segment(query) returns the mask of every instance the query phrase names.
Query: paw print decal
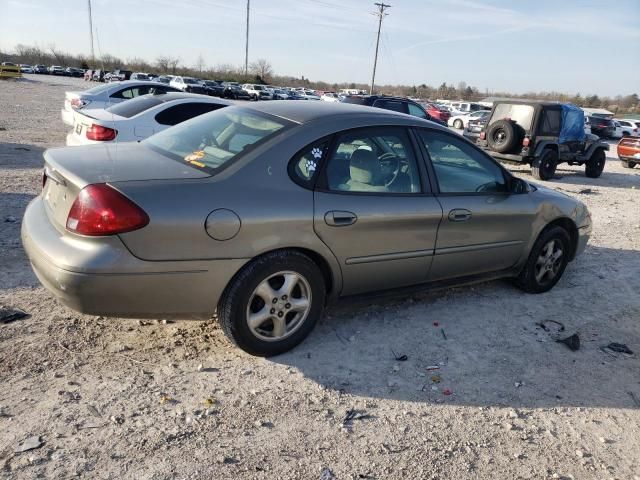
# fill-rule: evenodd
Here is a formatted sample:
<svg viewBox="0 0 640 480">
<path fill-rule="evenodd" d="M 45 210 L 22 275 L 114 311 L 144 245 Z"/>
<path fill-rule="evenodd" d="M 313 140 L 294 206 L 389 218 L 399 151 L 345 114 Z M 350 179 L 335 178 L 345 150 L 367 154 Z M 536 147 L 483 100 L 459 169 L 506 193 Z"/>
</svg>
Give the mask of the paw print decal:
<svg viewBox="0 0 640 480">
<path fill-rule="evenodd" d="M 318 159 L 322 157 L 322 151 L 321 149 L 316 147 L 317 148 L 313 148 L 311 152 L 312 156 L 316 159 Z"/>
<path fill-rule="evenodd" d="M 307 160 L 306 163 L 306 167 L 309 173 L 311 173 L 315 172 L 316 168 L 316 162 L 312 160 Z"/>
</svg>

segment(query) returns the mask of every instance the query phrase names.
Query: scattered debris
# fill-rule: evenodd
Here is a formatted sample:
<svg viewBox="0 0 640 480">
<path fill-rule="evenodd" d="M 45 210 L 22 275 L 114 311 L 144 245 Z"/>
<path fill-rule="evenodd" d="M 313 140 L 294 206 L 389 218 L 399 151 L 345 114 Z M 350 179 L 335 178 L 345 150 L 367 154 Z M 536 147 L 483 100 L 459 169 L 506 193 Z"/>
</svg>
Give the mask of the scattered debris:
<svg viewBox="0 0 640 480">
<path fill-rule="evenodd" d="M 319 480 L 336 480 L 337 477 L 334 474 L 328 467 L 323 467 L 323 468 L 320 475 Z"/>
<path fill-rule="evenodd" d="M 444 388 L 443 393 L 445 396 L 449 396 L 453 394 L 452 390 L 448 389 L 445 389 Z"/>
<path fill-rule="evenodd" d="M 549 323 L 553 323 L 557 324 L 560 328 L 556 331 L 560 332 L 565 331 L 565 327 L 563 323 L 555 320 L 542 320 L 544 321 L 534 323 L 538 326 L 541 327 L 544 331 L 549 332 L 552 330 L 545 324 Z"/>
<path fill-rule="evenodd" d="M 87 405 L 87 409 L 92 415 L 96 417 L 100 417 L 102 416 L 96 407 L 92 405 Z"/>
<path fill-rule="evenodd" d="M 518 381 L 514 383 L 514 385 L 517 389 L 518 388 L 524 385 L 524 382 L 520 382 Z"/>
<path fill-rule="evenodd" d="M 382 447 L 389 453 L 399 453 L 408 449 L 409 447 L 404 446 L 402 447 L 392 447 L 386 443 L 382 443 Z"/>
<path fill-rule="evenodd" d="M 432 371 L 439 370 L 440 368 L 440 366 L 435 365 L 431 365 L 426 368 L 427 371 Z"/>
<path fill-rule="evenodd" d="M 585 188 L 587 189 L 583 189 L 579 191 L 578 190 L 578 194 L 589 194 L 596 193 L 590 188 Z"/>
<path fill-rule="evenodd" d="M 203 403 L 204 403 L 205 406 L 210 407 L 214 405 L 216 400 L 210 397 L 208 398 L 206 398 Z"/>
<path fill-rule="evenodd" d="M 447 341 L 447 337 L 445 333 L 444 329 L 441 328 L 440 331 L 441 329 L 441 333 L 445 341 L 446 339 Z"/>
<path fill-rule="evenodd" d="M 30 151 L 30 148 L 24 147 L 16 147 L 13 149 L 17 150 L 26 151 Z"/>
<path fill-rule="evenodd" d="M 619 343 L 613 342 L 604 347 L 617 353 L 621 353 L 629 355 L 633 355 L 633 351 L 629 349 L 627 345 Z"/>
<path fill-rule="evenodd" d="M 31 450 L 39 448 L 45 443 L 42 441 L 40 436 L 32 436 L 27 438 L 18 445 L 17 445 L 15 449 L 15 453 L 20 453 Z"/>
<path fill-rule="evenodd" d="M 8 215 L 4 220 L 5 223 L 14 223 L 18 220 L 12 215 Z"/>
<path fill-rule="evenodd" d="M 24 311 L 20 309 L 8 308 L 0 308 L 0 324 L 7 324 L 12 322 L 30 317 L 31 315 Z"/>
<path fill-rule="evenodd" d="M 435 375 L 431 376 L 431 381 L 434 383 L 440 383 L 441 381 L 441 376 L 439 375 Z"/>
<path fill-rule="evenodd" d="M 404 354 L 399 356 L 395 353 L 393 349 L 391 349 L 391 351 L 396 361 L 406 361 L 408 360 L 408 356 Z"/>
<path fill-rule="evenodd" d="M 346 412 L 345 416 L 342 421 L 341 427 L 344 429 L 349 430 L 353 427 L 353 421 L 358 420 L 372 419 L 375 416 L 368 414 L 362 410 L 351 409 Z"/>
<path fill-rule="evenodd" d="M 575 351 L 579 350 L 580 348 L 580 339 L 577 333 L 563 339 L 560 339 L 556 340 L 556 342 L 565 344 L 570 350 Z"/>
<path fill-rule="evenodd" d="M 438 327 L 439 326 L 439 322 L 438 321 L 434 321 L 433 324 L 434 327 Z"/>
</svg>

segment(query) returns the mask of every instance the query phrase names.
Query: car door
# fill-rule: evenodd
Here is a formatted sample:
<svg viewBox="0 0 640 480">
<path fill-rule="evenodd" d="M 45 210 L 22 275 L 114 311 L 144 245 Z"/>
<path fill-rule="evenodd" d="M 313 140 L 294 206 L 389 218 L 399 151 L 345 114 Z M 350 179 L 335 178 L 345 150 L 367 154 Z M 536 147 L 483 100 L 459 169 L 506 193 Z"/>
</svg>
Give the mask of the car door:
<svg viewBox="0 0 640 480">
<path fill-rule="evenodd" d="M 421 283 L 427 280 L 435 245 L 437 231 L 442 215 L 442 209 L 425 181 L 426 169 L 418 154 L 417 147 L 408 130 L 400 126 L 362 128 L 338 133 L 327 153 L 318 148 L 316 154 L 325 158 L 325 165 L 314 192 L 314 228 L 318 236 L 330 249 L 339 261 L 343 277 L 343 295 L 348 295 Z"/>
<path fill-rule="evenodd" d="M 417 129 L 416 134 L 429 162 L 427 166 L 436 182 L 437 197 L 443 207 L 443 219 L 440 226 L 429 279 L 438 280 L 505 270 L 513 266 L 521 259 L 532 232 L 532 224 L 537 210 L 527 193 L 511 193 L 506 172 L 495 161 L 475 147 L 457 136 L 448 132 L 425 129 Z"/>
</svg>

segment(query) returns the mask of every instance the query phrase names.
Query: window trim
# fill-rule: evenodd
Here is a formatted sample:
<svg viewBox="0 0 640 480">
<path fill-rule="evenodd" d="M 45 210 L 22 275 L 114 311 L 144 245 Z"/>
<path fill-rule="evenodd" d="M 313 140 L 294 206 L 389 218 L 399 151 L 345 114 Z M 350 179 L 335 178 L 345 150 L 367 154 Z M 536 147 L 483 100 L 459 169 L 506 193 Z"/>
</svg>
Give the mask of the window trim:
<svg viewBox="0 0 640 480">
<path fill-rule="evenodd" d="M 323 159 L 327 158 L 323 163 L 317 177 L 314 187 L 315 191 L 329 194 L 371 196 L 384 197 L 416 197 L 433 196 L 433 191 L 430 184 L 427 180 L 430 176 L 424 167 L 424 160 L 413 135 L 412 126 L 408 125 L 390 124 L 383 124 L 371 126 L 356 127 L 339 131 L 333 134 L 329 147 Z M 337 149 L 339 139 L 341 135 L 349 134 L 361 130 L 375 130 L 387 128 L 401 129 L 405 134 L 409 140 L 410 147 L 414 155 L 421 191 L 408 193 L 394 192 L 359 192 L 353 191 L 331 190 L 328 185 L 328 179 L 326 174 L 329 160 L 333 154 Z"/>
<path fill-rule="evenodd" d="M 505 196 L 512 195 L 515 193 L 510 191 L 510 187 L 515 177 L 495 159 L 462 136 L 444 130 L 425 127 L 417 127 L 413 127 L 415 137 L 424 157 L 431 182 L 433 191 L 436 196 L 450 197 L 457 196 Z M 470 146 L 500 169 L 507 186 L 507 192 L 441 192 L 438 182 L 436 171 L 430 156 L 426 147 L 420 138 L 420 130 L 428 132 L 436 132 L 463 142 Z"/>
</svg>

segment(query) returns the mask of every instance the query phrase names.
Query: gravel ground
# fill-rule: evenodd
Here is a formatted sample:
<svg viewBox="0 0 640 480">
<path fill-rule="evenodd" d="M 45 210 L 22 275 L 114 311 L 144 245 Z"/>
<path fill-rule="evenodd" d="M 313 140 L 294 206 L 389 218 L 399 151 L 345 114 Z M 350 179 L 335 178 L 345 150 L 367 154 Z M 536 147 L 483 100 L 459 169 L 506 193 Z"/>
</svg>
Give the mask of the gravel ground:
<svg viewBox="0 0 640 480">
<path fill-rule="evenodd" d="M 0 326 L 0 478 L 173 478 L 384 479 L 407 478 L 506 479 L 547 478 L 640 480 L 640 169 L 623 170 L 615 159 L 615 147 L 601 179 L 587 179 L 581 169 L 562 165 L 550 186 L 583 199 L 593 213 L 594 233 L 586 252 L 570 265 L 555 290 L 543 295 L 527 295 L 501 281 L 427 294 L 380 300 L 368 304 L 342 303 L 328 312 L 308 339 L 294 351 L 271 359 L 252 358 L 230 345 L 214 322 L 137 321 L 81 315 L 60 305 L 39 285 L 30 269 L 19 239 L 20 220 L 27 203 L 40 191 L 43 149 L 63 144 L 67 130 L 58 117 L 65 90 L 87 87 L 81 80 L 29 75 L 22 81 L 0 81 L 0 304 L 24 308 L 32 317 Z M 574 353 L 535 325 L 546 319 L 563 321 L 567 334 L 580 333 L 582 348 Z M 599 349 L 610 342 L 626 343 L 636 354 L 612 357 Z M 527 170 L 516 166 L 515 173 L 529 179 Z M 392 351 L 409 359 L 396 362 Z"/>
</svg>

